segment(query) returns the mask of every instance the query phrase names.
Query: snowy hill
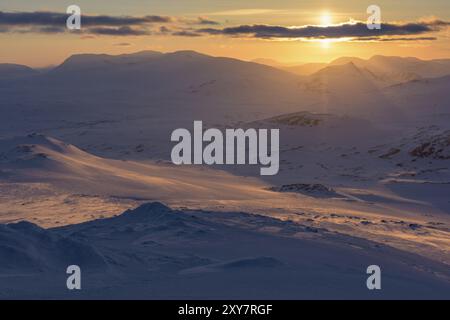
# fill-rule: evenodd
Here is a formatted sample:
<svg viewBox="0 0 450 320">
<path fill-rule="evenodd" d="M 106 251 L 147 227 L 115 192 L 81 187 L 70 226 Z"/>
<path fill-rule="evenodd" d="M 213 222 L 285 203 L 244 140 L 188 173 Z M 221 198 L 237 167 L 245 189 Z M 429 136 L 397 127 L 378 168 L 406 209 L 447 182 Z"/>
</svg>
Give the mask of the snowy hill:
<svg viewBox="0 0 450 320">
<path fill-rule="evenodd" d="M 37 71 L 33 70 L 33 69 L 23 65 L 11 64 L 0 64 L 0 81 L 11 80 L 32 76 L 37 74 Z"/>
<path fill-rule="evenodd" d="M 95 83 L 95 89 L 118 87 L 122 90 L 130 91 L 143 90 L 140 94 L 144 94 L 148 97 L 158 97 L 162 95 L 213 96 L 218 99 L 234 92 L 239 88 L 241 98 L 255 98 L 256 94 L 266 95 L 267 89 L 277 94 L 290 95 L 295 94 L 299 79 L 292 74 L 264 65 L 228 58 L 212 57 L 192 51 L 181 51 L 164 54 L 150 51 L 135 54 L 115 56 L 101 55 L 76 55 L 69 58 L 61 65 L 42 78 L 58 88 L 73 85 L 81 86 L 85 89 L 92 90 L 91 84 Z"/>
<path fill-rule="evenodd" d="M 102 271 L 106 270 L 106 264 L 103 257 L 99 254 L 87 243 L 53 233 L 28 222 L 23 221 L 18 223 L 5 225 L 0 225 L 0 259 L 2 262 L 0 266 L 0 275 L 9 275 L 32 274 L 44 272 L 57 272 L 64 269 L 73 264 L 79 264 L 91 270 Z"/>
<path fill-rule="evenodd" d="M 354 298 L 358 299 L 397 298 L 445 298 L 449 295 L 448 269 L 445 265 L 380 244 L 353 237 L 346 237 L 323 229 L 307 227 L 298 223 L 245 213 L 174 210 L 160 203 L 148 203 L 116 217 L 53 229 L 45 230 L 28 223 L 0 225 L 0 255 L 9 263 L 0 267 L 0 298 L 40 297 L 72 299 L 78 298 L 201 299 L 243 299 Z M 65 288 L 65 264 L 78 264 L 82 269 L 82 291 L 72 293 Z M 366 267 L 376 262 L 383 267 L 383 290 L 377 293 L 366 289 Z M 40 256 L 61 269 L 41 268 Z M 17 268 L 13 274 L 8 266 Z"/>
<path fill-rule="evenodd" d="M 41 182 L 52 183 L 60 189 L 70 192 L 83 193 L 134 199 L 152 199 L 186 201 L 193 199 L 220 199 L 224 200 L 255 199 L 267 197 L 268 192 L 262 191 L 266 185 L 254 179 L 240 179 L 224 172 L 204 169 L 193 169 L 186 166 L 175 166 L 168 162 L 155 162 L 147 161 L 143 163 L 102 158 L 90 154 L 74 146 L 46 136 L 34 134 L 24 137 L 17 137 L 10 139 L 0 139 L 0 179 L 12 182 Z"/>
</svg>

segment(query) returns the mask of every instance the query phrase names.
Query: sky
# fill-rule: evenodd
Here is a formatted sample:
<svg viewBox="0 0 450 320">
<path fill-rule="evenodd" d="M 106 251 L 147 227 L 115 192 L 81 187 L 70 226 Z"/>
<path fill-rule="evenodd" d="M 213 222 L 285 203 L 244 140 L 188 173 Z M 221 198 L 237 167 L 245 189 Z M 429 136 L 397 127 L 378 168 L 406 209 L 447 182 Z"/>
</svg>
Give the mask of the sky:
<svg viewBox="0 0 450 320">
<path fill-rule="evenodd" d="M 414 56 L 424 59 L 450 58 L 450 0 L 444 0 L 375 0 L 371 1 L 357 0 L 344 1 L 330 0 L 275 0 L 130 0 L 126 1 L 104 0 L 0 0 L 0 63 L 15 63 L 39 67 L 59 64 L 74 53 L 100 53 L 117 54 L 148 50 L 167 52 L 182 50 L 193 50 L 216 56 L 224 56 L 247 60 L 262 58 L 288 63 L 327 62 L 342 56 L 352 56 L 367 58 L 377 54 L 405 56 Z M 81 8 L 81 31 L 71 31 L 66 28 L 67 8 L 72 4 Z M 368 17 L 367 6 L 375 4 L 381 9 L 381 30 L 369 30 L 366 25 Z"/>
</svg>

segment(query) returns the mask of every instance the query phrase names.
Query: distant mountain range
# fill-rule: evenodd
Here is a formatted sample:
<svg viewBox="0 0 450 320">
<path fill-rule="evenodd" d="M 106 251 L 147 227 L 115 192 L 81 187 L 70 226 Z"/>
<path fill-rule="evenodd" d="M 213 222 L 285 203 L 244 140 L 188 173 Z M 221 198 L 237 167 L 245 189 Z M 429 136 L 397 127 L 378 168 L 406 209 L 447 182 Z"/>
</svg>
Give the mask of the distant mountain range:
<svg viewBox="0 0 450 320">
<path fill-rule="evenodd" d="M 37 74 L 37 71 L 29 67 L 22 65 L 14 64 L 10 64 L 4 63 L 6 64 L 0 64 L 0 80 L 8 80 L 31 76 Z"/>
<path fill-rule="evenodd" d="M 364 69 L 373 74 L 374 77 L 380 80 L 390 80 L 392 77 L 397 78 L 401 75 L 403 75 L 404 80 L 411 80 L 419 78 L 440 77 L 450 73 L 450 59 L 445 59 L 423 60 L 413 57 L 404 57 L 376 55 L 368 59 L 363 59 L 355 57 L 341 57 L 327 63 L 284 64 L 274 60 L 266 59 L 256 59 L 255 62 L 272 66 L 303 76 L 309 76 L 327 67 L 343 65 L 352 63 L 359 68 Z"/>
<path fill-rule="evenodd" d="M 367 60 L 349 57 L 340 58 L 328 64 L 308 64 L 297 67 L 268 66 L 257 62 L 248 62 L 230 58 L 214 57 L 191 51 L 164 53 L 152 51 L 113 56 L 104 54 L 80 54 L 71 56 L 60 65 L 48 70 L 34 70 L 25 66 L 9 65 L 0 65 L 0 107 L 8 112 L 10 119 L 3 129 L 7 132 L 17 129 L 17 124 L 33 115 L 34 124 L 38 118 L 48 125 L 49 117 L 54 121 L 54 128 L 66 119 L 78 119 L 72 126 L 89 123 L 107 123 L 129 118 L 158 118 L 170 120 L 166 124 L 171 127 L 179 120 L 184 123 L 198 119 L 218 124 L 246 122 L 296 112 L 304 111 L 354 116 L 371 120 L 376 119 L 393 120 L 416 119 L 424 115 L 442 119 L 440 115 L 450 113 L 447 102 L 450 98 L 450 59 L 432 60 L 427 61 L 414 58 L 375 56 Z M 295 68 L 309 71 L 292 72 Z"/>
</svg>

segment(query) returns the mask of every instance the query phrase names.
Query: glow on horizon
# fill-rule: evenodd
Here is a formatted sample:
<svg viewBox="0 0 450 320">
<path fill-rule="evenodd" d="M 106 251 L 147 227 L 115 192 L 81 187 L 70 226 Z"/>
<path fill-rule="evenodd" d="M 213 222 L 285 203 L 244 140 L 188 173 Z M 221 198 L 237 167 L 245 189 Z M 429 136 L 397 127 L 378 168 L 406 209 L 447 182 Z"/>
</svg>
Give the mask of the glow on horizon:
<svg viewBox="0 0 450 320">
<path fill-rule="evenodd" d="M 149 36 L 80 36 L 63 33 L 17 33 L 0 32 L 0 41 L 2 45 L 0 52 L 0 63 L 15 63 L 38 67 L 59 64 L 72 54 L 83 53 L 95 53 L 118 54 L 150 50 L 169 52 L 181 50 L 192 50 L 214 56 L 223 56 L 246 60 L 262 58 L 272 59 L 285 63 L 327 62 L 343 56 L 366 58 L 376 55 L 415 56 L 422 59 L 450 58 L 449 29 L 436 35 L 436 41 L 358 42 L 350 38 L 288 39 L 281 40 L 216 36 L 183 37 L 179 36 L 165 36 L 157 31 L 157 24 Z M 156 0 L 143 11 L 139 0 L 130 0 L 131 5 L 119 1 L 113 6 L 108 6 L 97 0 L 78 0 L 85 14 L 102 14 L 140 16 L 147 14 L 160 14 L 174 17 L 173 30 L 177 31 L 178 23 L 188 18 L 194 20 L 198 17 L 203 17 L 209 20 L 217 21 L 218 25 L 204 26 L 212 28 L 223 28 L 244 25 L 302 26 L 306 25 L 329 26 L 344 23 L 350 20 L 364 21 L 368 18 L 365 7 L 353 0 L 344 5 L 336 0 L 331 0 L 322 5 L 301 0 L 295 3 L 289 0 L 268 1 L 264 7 L 259 1 L 249 0 L 253 5 L 244 6 L 236 0 L 230 0 L 225 7 L 215 2 L 207 3 L 203 0 L 193 0 L 195 7 L 170 6 L 164 0 Z M 438 20 L 449 20 L 450 11 L 437 0 L 430 0 L 426 5 L 418 0 L 412 0 L 413 4 L 406 6 L 384 0 L 380 0 L 380 4 L 387 21 L 418 21 L 424 17 L 424 6 L 430 15 L 434 13 Z M 3 11 L 19 11 L 30 12 L 38 10 L 65 12 L 64 8 L 50 0 L 44 0 L 38 4 L 20 0 L 13 2 L 0 0 Z"/>
<path fill-rule="evenodd" d="M 329 11 L 323 11 L 320 16 L 320 20 L 321 26 L 328 26 L 332 24 L 332 16 Z"/>
</svg>

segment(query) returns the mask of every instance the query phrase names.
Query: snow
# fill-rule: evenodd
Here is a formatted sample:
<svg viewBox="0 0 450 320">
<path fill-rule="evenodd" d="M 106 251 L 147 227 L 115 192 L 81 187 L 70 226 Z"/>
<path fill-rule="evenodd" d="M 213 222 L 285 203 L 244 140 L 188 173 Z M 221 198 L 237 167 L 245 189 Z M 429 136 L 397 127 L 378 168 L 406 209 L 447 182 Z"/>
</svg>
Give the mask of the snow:
<svg viewBox="0 0 450 320">
<path fill-rule="evenodd" d="M 448 60 L 424 61 L 411 58 L 378 57 L 366 60 L 347 58 L 322 66 L 313 66 L 309 76 L 296 76 L 284 66 L 273 67 L 186 51 L 171 53 L 145 52 L 129 55 L 74 55 L 52 70 L 0 82 L 0 111 L 8 116 L 0 118 L 0 298 L 248 298 L 449 298 L 450 224 L 448 137 L 450 118 Z M 256 166 L 175 166 L 170 163 L 170 132 L 188 127 L 201 118 L 207 128 L 280 128 L 280 173 L 273 177 L 260 177 Z M 76 293 L 65 290 L 65 266 L 79 263 L 83 270 L 83 291 Z M 374 293 L 365 288 L 366 268 L 373 263 L 382 266 L 384 290 Z"/>
<path fill-rule="evenodd" d="M 151 299 L 224 298 L 228 299 L 301 298 L 419 298 L 448 297 L 448 287 L 441 277 L 449 276 L 445 265 L 368 241 L 323 230 L 317 230 L 313 233 L 302 225 L 257 215 L 225 213 L 202 211 L 174 211 L 160 203 L 149 203 L 116 217 L 91 221 L 81 224 L 46 230 L 30 224 L 12 225 L 3 225 L 1 252 L 9 260 L 14 261 L 14 269 L 22 273 L 6 276 L 2 267 L 2 298 L 8 298 L 32 296 L 36 298 L 147 298 Z M 41 257 L 57 266 L 54 260 L 62 256 L 69 260 L 64 263 L 78 262 L 83 272 L 83 289 L 77 293 L 71 293 L 62 287 L 64 269 L 30 268 Z M 368 291 L 365 286 L 365 267 L 376 262 L 383 266 L 384 274 L 383 291 L 376 293 Z M 28 259 L 11 259 L 15 255 L 4 250 L 5 242 L 15 241 L 14 252 L 22 252 Z M 39 242 L 69 251 L 72 255 L 62 255 L 56 250 L 51 251 L 52 255 L 46 254 Z M 32 244 L 16 241 L 23 237 L 36 239 Z M 89 243 L 90 250 L 78 250 L 82 243 Z M 39 250 L 33 254 L 35 248 Z"/>
</svg>

